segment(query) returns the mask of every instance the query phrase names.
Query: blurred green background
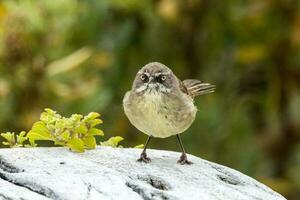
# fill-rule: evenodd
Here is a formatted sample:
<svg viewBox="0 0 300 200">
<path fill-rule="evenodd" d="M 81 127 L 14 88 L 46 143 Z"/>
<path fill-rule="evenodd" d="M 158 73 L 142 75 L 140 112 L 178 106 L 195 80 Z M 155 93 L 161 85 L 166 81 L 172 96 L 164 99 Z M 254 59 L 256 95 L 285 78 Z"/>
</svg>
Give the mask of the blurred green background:
<svg viewBox="0 0 300 200">
<path fill-rule="evenodd" d="M 122 110 L 122 97 L 130 88 L 134 77 L 139 68 L 151 61 L 159 61 L 170 67 L 180 79 L 195 78 L 218 85 L 215 94 L 202 96 L 196 100 L 199 111 L 194 124 L 182 137 L 187 151 L 192 154 L 236 169 L 257 179 L 292 200 L 300 199 L 300 4 L 299 0 L 150 0 L 90 0 L 86 1 L 72 0 L 1 0 L 0 6 L 0 127 L 2 132 L 28 130 L 44 108 L 49 107 L 67 116 L 73 113 L 86 114 L 91 111 L 100 112 L 104 121 L 103 128 L 107 137 L 119 135 L 125 138 L 123 146 L 133 146 L 144 142 L 147 136 L 139 133 L 127 120 Z M 151 148 L 180 151 L 176 138 L 163 139 L 154 139 L 150 145 Z"/>
</svg>

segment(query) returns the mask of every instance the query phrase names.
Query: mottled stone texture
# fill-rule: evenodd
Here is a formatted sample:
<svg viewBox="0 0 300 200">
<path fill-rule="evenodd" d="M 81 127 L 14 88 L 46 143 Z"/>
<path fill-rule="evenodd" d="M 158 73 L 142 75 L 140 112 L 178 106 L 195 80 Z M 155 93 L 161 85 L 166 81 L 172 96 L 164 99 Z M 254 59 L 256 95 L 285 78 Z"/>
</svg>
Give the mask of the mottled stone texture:
<svg viewBox="0 0 300 200">
<path fill-rule="evenodd" d="M 98 147 L 97 149 L 88 151 L 81 154 L 71 152 L 65 148 L 26 148 L 0 149 L 0 199 L 11 200 L 19 199 L 28 200 L 48 199 L 65 200 L 89 200 L 93 199 L 97 200 L 142 199 L 146 200 L 155 199 L 174 200 L 178 199 L 195 200 L 282 200 L 286 199 L 264 185 L 245 175 L 232 169 L 189 155 L 189 159 L 195 164 L 191 165 L 181 165 L 176 163 L 181 153 L 167 151 L 151 150 L 148 151 L 148 156 L 152 158 L 152 162 L 148 164 L 136 162 L 141 150 L 137 149 Z"/>
</svg>

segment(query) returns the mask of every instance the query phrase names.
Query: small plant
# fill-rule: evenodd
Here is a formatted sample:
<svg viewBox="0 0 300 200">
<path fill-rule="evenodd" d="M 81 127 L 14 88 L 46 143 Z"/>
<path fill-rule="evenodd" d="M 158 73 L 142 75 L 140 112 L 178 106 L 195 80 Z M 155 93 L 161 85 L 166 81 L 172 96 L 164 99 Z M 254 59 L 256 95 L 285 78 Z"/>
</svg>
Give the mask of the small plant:
<svg viewBox="0 0 300 200">
<path fill-rule="evenodd" d="M 70 118 L 63 117 L 56 112 L 50 109 L 46 109 L 40 116 L 40 121 L 34 123 L 31 130 L 27 133 L 23 130 L 19 135 L 15 135 L 15 133 L 9 132 L 0 134 L 6 141 L 2 143 L 7 146 L 14 147 L 25 147 L 30 146 L 34 147 L 37 146 L 36 141 L 43 140 L 49 141 L 53 141 L 55 145 L 65 146 L 69 147 L 73 151 L 80 152 L 84 152 L 85 149 L 94 149 L 96 146 L 96 140 L 95 136 L 103 136 L 104 134 L 102 130 L 96 128 L 97 125 L 102 124 L 102 120 L 100 118 L 100 113 L 92 112 L 85 116 L 77 114 L 72 114 Z"/>
<path fill-rule="evenodd" d="M 100 113 L 92 112 L 85 116 L 78 114 L 74 114 L 67 118 L 60 115 L 55 111 L 47 108 L 41 113 L 40 120 L 34 123 L 30 131 L 27 134 L 24 130 L 17 135 L 13 132 L 8 132 L 0 134 L 6 141 L 2 142 L 2 144 L 11 147 L 36 147 L 37 145 L 36 141 L 52 141 L 54 145 L 65 146 L 69 147 L 72 151 L 79 152 L 83 152 L 87 149 L 95 149 L 97 145 L 95 136 L 104 136 L 104 132 L 96 127 L 104 122 L 100 119 Z M 100 146 L 122 147 L 119 143 L 125 139 L 119 136 L 109 138 L 107 141 L 100 142 Z M 134 147 L 135 148 L 141 148 L 144 146 L 141 144 Z"/>
<path fill-rule="evenodd" d="M 4 145 L 12 147 L 18 147 L 27 146 L 23 144 L 28 138 L 26 137 L 26 133 L 27 132 L 23 131 L 21 132 L 17 135 L 16 136 L 14 132 L 11 132 L 1 133 L 1 136 L 7 140 L 1 143 L 5 144 Z"/>
<path fill-rule="evenodd" d="M 69 118 L 65 118 L 58 114 L 54 111 L 50 109 L 45 109 L 45 112 L 41 113 L 40 121 L 36 122 L 28 133 L 27 136 L 31 145 L 34 146 L 36 140 L 48 140 L 53 141 L 55 145 L 68 146 L 72 150 L 78 152 L 82 152 L 86 149 L 94 149 L 96 146 L 96 141 L 95 136 L 103 136 L 104 134 L 102 130 L 95 127 L 103 122 L 99 118 L 100 114 L 93 112 L 84 117 L 78 114 L 74 114 Z"/>
</svg>

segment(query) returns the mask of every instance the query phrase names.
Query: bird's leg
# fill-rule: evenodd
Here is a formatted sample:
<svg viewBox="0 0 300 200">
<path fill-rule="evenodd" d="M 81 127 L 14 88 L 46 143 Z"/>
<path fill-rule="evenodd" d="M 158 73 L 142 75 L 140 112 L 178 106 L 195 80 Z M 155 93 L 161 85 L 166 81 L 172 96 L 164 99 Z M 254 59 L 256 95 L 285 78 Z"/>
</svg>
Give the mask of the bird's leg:
<svg viewBox="0 0 300 200">
<path fill-rule="evenodd" d="M 139 159 L 136 161 L 148 163 L 152 160 L 148 157 L 147 158 L 146 150 L 151 138 L 153 137 L 151 136 L 149 136 L 146 142 L 143 150 L 141 154 Z"/>
<path fill-rule="evenodd" d="M 187 156 L 185 152 L 185 149 L 184 148 L 180 137 L 178 133 L 176 136 L 179 142 L 181 150 L 182 150 L 182 154 L 179 160 L 178 159 L 178 163 L 182 164 L 182 165 L 186 164 L 191 165 L 189 164 L 194 164 L 192 162 L 187 160 Z"/>
</svg>

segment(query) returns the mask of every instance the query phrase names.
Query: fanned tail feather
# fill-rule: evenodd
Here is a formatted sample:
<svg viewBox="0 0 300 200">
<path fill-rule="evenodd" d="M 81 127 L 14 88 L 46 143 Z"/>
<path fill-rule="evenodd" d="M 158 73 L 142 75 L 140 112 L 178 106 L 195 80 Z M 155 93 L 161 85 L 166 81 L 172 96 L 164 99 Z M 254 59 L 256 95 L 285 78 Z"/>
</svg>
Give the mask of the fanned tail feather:
<svg viewBox="0 0 300 200">
<path fill-rule="evenodd" d="M 200 95 L 207 94 L 211 93 L 215 91 L 215 85 L 213 85 L 209 83 L 202 83 L 201 81 L 193 79 L 186 79 L 188 80 L 184 80 L 183 83 L 187 90 L 189 95 L 193 97 L 199 96 Z"/>
</svg>

